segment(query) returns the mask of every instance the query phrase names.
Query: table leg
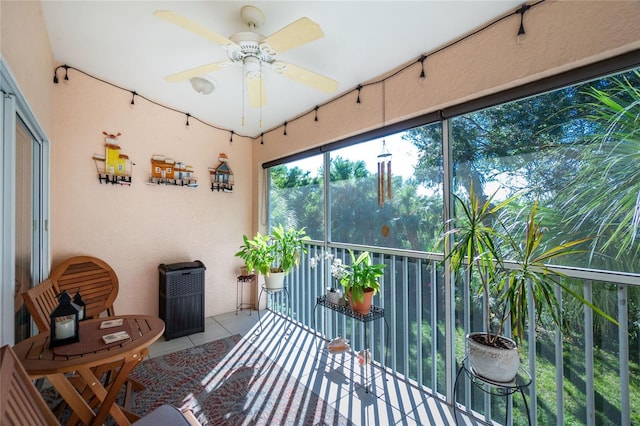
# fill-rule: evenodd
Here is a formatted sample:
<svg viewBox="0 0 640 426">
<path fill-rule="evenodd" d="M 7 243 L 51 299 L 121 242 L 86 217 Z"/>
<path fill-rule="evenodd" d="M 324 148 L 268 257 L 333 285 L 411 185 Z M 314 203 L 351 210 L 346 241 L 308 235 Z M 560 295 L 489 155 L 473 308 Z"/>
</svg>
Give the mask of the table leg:
<svg viewBox="0 0 640 426">
<path fill-rule="evenodd" d="M 46 376 L 49 381 L 55 388 L 65 401 L 84 424 L 90 424 L 94 416 L 94 412 L 89 405 L 80 395 L 64 374 L 53 374 Z"/>
<path fill-rule="evenodd" d="M 142 359 L 141 353 L 135 353 L 126 357 L 114 380 L 111 384 L 108 393 L 102 386 L 98 380 L 94 392 L 98 398 L 103 401 L 98 412 L 92 422 L 92 425 L 102 425 L 109 412 L 119 425 L 126 425 L 131 424 L 129 420 L 115 402 L 120 390 L 126 381 L 130 373 Z M 95 377 L 88 367 L 80 374 L 89 374 Z"/>
</svg>

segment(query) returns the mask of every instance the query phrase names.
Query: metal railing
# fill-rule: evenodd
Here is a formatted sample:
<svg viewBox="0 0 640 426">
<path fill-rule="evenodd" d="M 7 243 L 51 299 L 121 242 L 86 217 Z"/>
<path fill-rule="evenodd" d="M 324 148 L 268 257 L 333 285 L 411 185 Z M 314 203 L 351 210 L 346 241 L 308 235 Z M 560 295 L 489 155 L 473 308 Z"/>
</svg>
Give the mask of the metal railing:
<svg viewBox="0 0 640 426">
<path fill-rule="evenodd" d="M 454 376 L 464 356 L 464 335 L 482 328 L 482 304 L 473 302 L 468 282 L 458 283 L 452 292 L 455 306 L 447 307 L 445 301 L 446 284 L 442 265 L 443 256 L 439 254 L 338 244 L 332 244 L 326 247 L 319 243 L 311 243 L 300 265 L 287 278 L 291 296 L 292 319 L 326 334 L 346 336 L 352 343 L 352 347 L 368 347 L 374 360 L 383 364 L 399 376 L 430 393 L 443 395 L 451 404 Z M 609 326 L 606 330 L 617 329 L 617 337 L 597 335 L 603 328 L 590 308 L 576 305 L 574 310 L 581 311 L 582 330 L 575 330 L 569 337 L 556 330 L 536 329 L 536 324 L 531 321 L 525 347 L 521 351 L 522 363 L 530 372 L 532 380 L 528 393 L 532 424 L 603 424 L 628 425 L 637 423 L 640 418 L 640 407 L 630 401 L 630 389 L 640 389 L 638 375 L 630 376 L 628 310 L 630 305 L 637 307 L 639 301 L 629 304 L 629 288 L 640 286 L 640 278 L 637 274 L 611 273 L 574 268 L 557 267 L 559 271 L 582 287 L 585 298 L 592 300 L 595 291 L 600 299 L 606 299 L 606 293 L 615 293 L 615 305 L 608 310 L 619 321 L 620 327 Z M 386 263 L 379 294 L 374 297 L 374 304 L 383 308 L 385 319 L 390 326 L 388 330 L 383 323 L 371 323 L 369 333 L 363 333 L 362 325 L 347 316 L 314 311 L 316 298 L 325 294 L 327 285 L 340 286 L 331 276 L 328 261 L 321 262 L 314 268 L 310 268 L 310 259 L 326 251 L 348 263 L 348 248 L 358 253 L 367 250 L 372 254 L 374 263 Z M 507 404 L 513 404 L 513 418 L 506 423 L 521 424 L 527 421 L 517 398 L 497 398 L 474 387 L 466 379 L 458 385 L 456 402 L 464 409 L 476 412 L 488 421 L 504 419 Z M 454 330 L 447 329 L 447 314 L 453 318 Z M 595 377 L 605 375 L 606 388 Z M 530 311 L 530 318 L 535 317 L 535 312 Z"/>
</svg>

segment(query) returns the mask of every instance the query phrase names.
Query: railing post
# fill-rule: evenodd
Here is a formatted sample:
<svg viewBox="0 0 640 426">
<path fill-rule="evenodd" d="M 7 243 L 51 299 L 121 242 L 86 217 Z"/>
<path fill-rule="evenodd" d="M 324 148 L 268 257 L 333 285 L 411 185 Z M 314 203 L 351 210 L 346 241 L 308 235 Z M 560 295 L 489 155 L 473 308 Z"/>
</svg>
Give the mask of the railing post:
<svg viewBox="0 0 640 426">
<path fill-rule="evenodd" d="M 586 389 L 585 393 L 586 401 L 586 422 L 588 426 L 595 426 L 595 411 L 594 388 L 594 373 L 593 350 L 593 312 L 591 307 L 584 305 L 584 334 L 585 356 L 585 383 Z M 583 285 L 584 291 L 584 297 L 588 302 L 592 302 L 592 280 L 585 280 Z"/>
<path fill-rule="evenodd" d="M 556 409 L 557 417 L 556 426 L 564 426 L 564 370 L 563 347 L 563 335 L 561 327 L 556 326 L 555 333 L 555 358 L 556 384 L 556 394 L 557 402 Z M 555 296 L 562 307 L 562 291 L 560 286 L 555 286 Z M 562 313 L 559 313 L 561 324 L 562 322 Z M 529 399 L 533 399 L 533 394 L 531 394 Z M 533 386 L 532 390 L 536 388 Z"/>
<path fill-rule="evenodd" d="M 622 285 L 618 285 L 618 319 L 619 325 L 618 329 L 619 347 L 619 357 L 620 373 L 621 405 L 620 409 L 621 413 L 621 426 L 628 426 L 631 424 L 630 415 L 630 404 L 629 395 L 630 391 L 629 382 L 629 352 L 628 311 L 627 286 Z"/>
<path fill-rule="evenodd" d="M 536 372 L 536 311 L 531 286 L 531 281 L 526 284 L 529 286 L 527 294 L 528 311 L 529 323 L 528 321 L 529 370 L 532 380 L 529 391 L 530 393 L 530 408 L 532 425 L 537 425 L 537 407 L 536 388 L 537 384 L 535 370 Z"/>
</svg>

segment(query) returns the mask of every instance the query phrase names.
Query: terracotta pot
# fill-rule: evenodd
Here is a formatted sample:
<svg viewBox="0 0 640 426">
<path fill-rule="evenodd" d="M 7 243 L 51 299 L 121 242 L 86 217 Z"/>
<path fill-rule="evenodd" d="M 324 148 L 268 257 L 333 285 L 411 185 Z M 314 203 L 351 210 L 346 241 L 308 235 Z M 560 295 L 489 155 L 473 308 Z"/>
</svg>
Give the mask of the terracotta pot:
<svg viewBox="0 0 640 426">
<path fill-rule="evenodd" d="M 514 341 L 503 336 L 498 336 L 498 339 L 503 347 L 495 347 L 484 344 L 486 333 L 482 332 L 475 333 L 471 333 L 466 336 L 467 346 L 467 355 L 472 368 L 476 374 L 492 381 L 506 383 L 513 381 L 517 373 L 520 363 L 516 345 Z"/>
<path fill-rule="evenodd" d="M 364 299 L 360 302 L 354 301 L 349 291 L 349 298 L 351 309 L 356 312 L 365 315 L 369 314 L 372 302 L 372 299 L 374 294 L 374 290 L 369 288 L 364 290 Z"/>
</svg>

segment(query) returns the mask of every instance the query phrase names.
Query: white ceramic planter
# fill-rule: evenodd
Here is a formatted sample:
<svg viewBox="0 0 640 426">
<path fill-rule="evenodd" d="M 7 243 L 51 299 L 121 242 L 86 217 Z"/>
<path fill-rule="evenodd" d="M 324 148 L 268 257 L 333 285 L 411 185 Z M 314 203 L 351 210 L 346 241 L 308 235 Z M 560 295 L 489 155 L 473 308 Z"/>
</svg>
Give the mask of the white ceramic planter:
<svg viewBox="0 0 640 426">
<path fill-rule="evenodd" d="M 339 291 L 334 292 L 328 291 L 327 291 L 326 296 L 327 296 L 327 300 L 329 303 L 336 304 L 336 305 L 340 303 L 340 300 L 343 294 Z"/>
<path fill-rule="evenodd" d="M 485 345 L 474 340 L 471 336 L 478 335 L 484 335 L 485 333 L 481 332 L 479 333 L 471 333 L 466 336 L 467 348 L 467 355 L 472 368 L 476 374 L 492 381 L 504 383 L 513 381 L 517 373 L 520 363 L 516 345 L 514 341 L 502 336 L 497 337 L 506 341 L 511 348 L 507 349 L 493 347 Z"/>
<path fill-rule="evenodd" d="M 278 290 L 284 287 L 285 272 L 278 272 L 276 273 L 271 273 L 265 276 L 265 287 L 269 290 Z"/>
</svg>

